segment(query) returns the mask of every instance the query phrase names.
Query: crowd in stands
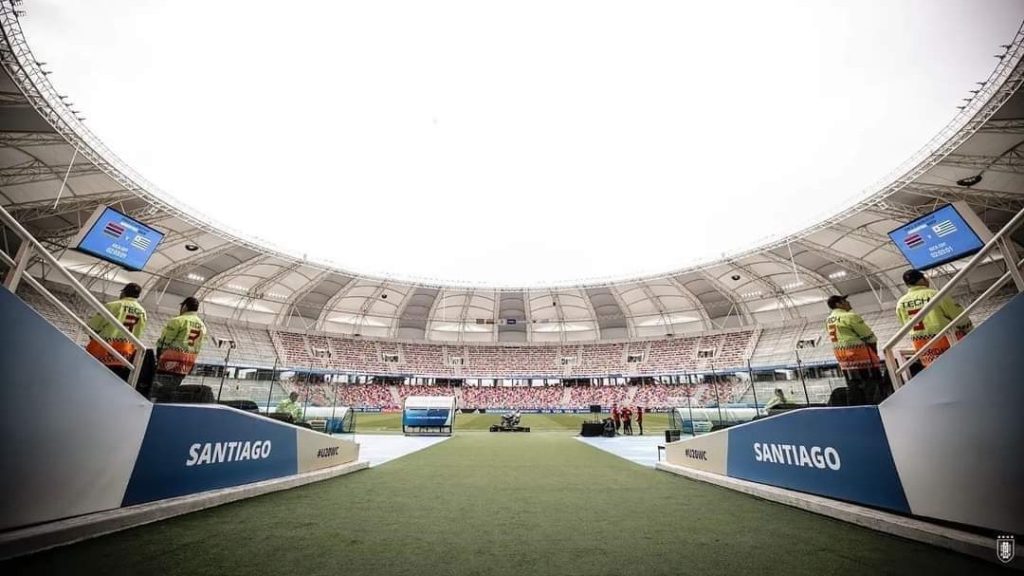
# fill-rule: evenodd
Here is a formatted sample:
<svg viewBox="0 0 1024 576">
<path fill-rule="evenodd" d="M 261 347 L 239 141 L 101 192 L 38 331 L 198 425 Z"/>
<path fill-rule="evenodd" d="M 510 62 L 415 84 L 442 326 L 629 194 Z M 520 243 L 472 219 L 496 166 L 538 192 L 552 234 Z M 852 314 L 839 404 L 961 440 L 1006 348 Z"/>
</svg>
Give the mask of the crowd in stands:
<svg viewBox="0 0 1024 576">
<path fill-rule="evenodd" d="M 284 365 L 375 374 L 414 374 L 420 376 L 486 378 L 597 376 L 613 374 L 664 374 L 744 367 L 754 348 L 759 331 L 751 329 L 662 340 L 606 344 L 544 345 L 522 345 L 518 346 L 419 344 L 344 338 L 338 336 L 307 334 L 271 329 L 270 334 Z"/>
<path fill-rule="evenodd" d="M 569 395 L 565 407 L 582 409 L 594 404 L 599 404 L 604 407 L 609 407 L 614 403 L 625 404 L 630 391 L 630 387 L 624 386 L 579 386 L 569 388 Z"/>
<path fill-rule="evenodd" d="M 508 386 L 486 387 L 473 386 L 462 388 L 460 406 L 467 408 L 482 408 L 497 407 L 521 409 L 545 409 L 561 407 L 565 389 L 560 386 L 536 386 L 532 387 L 518 386 Z"/>
<path fill-rule="evenodd" d="M 396 387 L 397 394 L 399 398 L 399 403 L 403 405 L 407 397 L 412 396 L 448 396 L 457 395 L 456 388 L 445 386 L 417 385 L 401 385 Z"/>
<path fill-rule="evenodd" d="M 343 337 L 339 335 L 307 333 L 242 323 L 207 317 L 208 337 L 199 354 L 198 364 L 221 366 L 228 349 L 216 347 L 217 339 L 233 340 L 230 364 L 240 367 L 325 371 L 344 373 L 371 374 L 468 379 L 483 378 L 575 378 L 721 372 L 746 368 L 748 360 L 753 367 L 795 366 L 797 353 L 804 365 L 835 363 L 821 320 L 795 320 L 767 328 L 745 328 L 672 338 L 629 342 L 519 345 L 416 343 Z M 43 316 L 81 345 L 87 340 L 79 324 L 29 287 L 19 287 L 18 294 Z M 873 328 L 880 342 L 886 340 L 898 329 L 898 321 L 890 309 L 863 313 L 864 320 Z M 153 347 L 160 329 L 174 313 L 149 305 L 149 322 L 141 340 Z M 621 392 L 587 392 L 585 388 L 572 391 L 564 401 L 586 405 L 589 395 L 598 395 L 601 401 L 617 399 Z M 53 292 L 80 318 L 90 314 L 82 300 L 57 288 Z M 971 315 L 979 324 L 1008 299 L 1001 294 L 989 300 Z M 658 392 L 641 392 L 658 399 Z M 367 398 L 377 403 L 385 399 Z"/>
</svg>

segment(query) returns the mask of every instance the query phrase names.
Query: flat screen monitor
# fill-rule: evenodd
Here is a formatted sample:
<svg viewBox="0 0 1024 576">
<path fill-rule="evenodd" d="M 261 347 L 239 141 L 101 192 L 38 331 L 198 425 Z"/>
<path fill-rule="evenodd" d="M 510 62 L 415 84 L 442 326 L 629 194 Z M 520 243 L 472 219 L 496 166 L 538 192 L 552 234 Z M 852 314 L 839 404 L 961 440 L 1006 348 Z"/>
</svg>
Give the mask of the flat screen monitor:
<svg viewBox="0 0 1024 576">
<path fill-rule="evenodd" d="M 918 218 L 890 232 L 889 236 L 913 268 L 927 270 L 977 253 L 991 235 L 985 226 L 967 206 L 959 202 L 946 205 L 924 216 Z"/>
<path fill-rule="evenodd" d="M 109 207 L 101 206 L 93 214 L 73 241 L 72 246 L 79 251 L 120 266 L 130 271 L 138 271 L 144 268 L 164 237 L 164 233 L 152 228 Z"/>
</svg>

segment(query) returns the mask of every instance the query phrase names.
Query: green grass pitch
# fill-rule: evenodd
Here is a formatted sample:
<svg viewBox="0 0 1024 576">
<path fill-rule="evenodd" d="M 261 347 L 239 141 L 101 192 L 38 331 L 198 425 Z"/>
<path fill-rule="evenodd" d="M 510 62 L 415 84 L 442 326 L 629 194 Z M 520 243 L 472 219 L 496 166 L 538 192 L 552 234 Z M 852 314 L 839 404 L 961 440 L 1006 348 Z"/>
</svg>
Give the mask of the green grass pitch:
<svg viewBox="0 0 1024 576">
<path fill-rule="evenodd" d="M 2 574 L 201 575 L 401 575 L 430 576 L 450 574 L 509 575 L 579 575 L 857 574 L 980 574 L 997 568 L 977 560 L 636 465 L 583 444 L 564 431 L 506 435 L 467 431 L 431 448 L 356 474 L 215 508 L 0 564 Z M 490 418 L 460 417 L 467 427 L 489 427 Z M 535 421 L 553 426 L 573 424 L 567 418 L 542 416 Z M 381 415 L 376 424 L 386 428 L 390 415 Z"/>
</svg>

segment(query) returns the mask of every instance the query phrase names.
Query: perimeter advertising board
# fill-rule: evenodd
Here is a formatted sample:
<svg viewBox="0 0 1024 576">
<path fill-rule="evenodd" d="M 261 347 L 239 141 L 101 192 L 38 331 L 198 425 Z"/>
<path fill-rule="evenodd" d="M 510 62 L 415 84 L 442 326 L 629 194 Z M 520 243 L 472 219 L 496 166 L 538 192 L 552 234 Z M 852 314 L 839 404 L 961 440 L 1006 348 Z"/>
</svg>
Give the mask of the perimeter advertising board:
<svg viewBox="0 0 1024 576">
<path fill-rule="evenodd" d="M 226 408 L 212 407 L 162 405 L 153 405 L 151 417 L 122 505 L 129 505 L 268 479 L 297 473 L 296 428 Z"/>
<path fill-rule="evenodd" d="M 908 513 L 910 510 L 893 459 L 877 407 L 866 406 L 840 409 L 828 408 L 810 408 L 788 413 L 728 429 L 728 476 Z"/>
</svg>

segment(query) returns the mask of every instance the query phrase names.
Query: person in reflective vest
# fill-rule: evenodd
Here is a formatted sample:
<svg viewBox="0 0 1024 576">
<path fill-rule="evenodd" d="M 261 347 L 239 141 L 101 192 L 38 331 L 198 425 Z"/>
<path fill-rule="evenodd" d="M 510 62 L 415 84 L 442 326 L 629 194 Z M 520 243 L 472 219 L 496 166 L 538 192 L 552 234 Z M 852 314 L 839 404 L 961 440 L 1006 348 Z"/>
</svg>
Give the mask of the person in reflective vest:
<svg viewBox="0 0 1024 576">
<path fill-rule="evenodd" d="M 834 355 L 847 383 L 847 405 L 876 404 L 887 396 L 890 388 L 882 371 L 877 351 L 877 337 L 859 314 L 853 312 L 846 295 L 833 295 L 827 301 L 830 313 L 826 320 L 826 332 L 833 347 Z"/>
<path fill-rule="evenodd" d="M 291 415 L 293 422 L 297 422 L 301 421 L 302 411 L 302 407 L 297 401 L 299 397 L 298 393 L 294 391 L 290 393 L 288 398 L 280 402 L 276 408 L 276 413 L 283 413 Z"/>
<path fill-rule="evenodd" d="M 784 405 L 790 403 L 789 399 L 785 396 L 784 392 L 781 388 L 777 388 L 774 390 L 773 397 L 769 401 L 765 403 L 764 408 L 765 412 L 773 408 L 778 405 Z"/>
<path fill-rule="evenodd" d="M 177 387 L 188 374 L 192 371 L 207 335 L 207 327 L 198 315 L 199 301 L 193 297 L 188 297 L 180 305 L 179 314 L 167 322 L 156 344 L 157 352 L 157 374 L 161 386 Z"/>
<path fill-rule="evenodd" d="M 950 298 L 946 297 L 927 314 L 913 325 L 910 334 L 915 351 L 923 349 L 928 341 L 949 325 L 953 320 L 963 312 L 963 308 Z M 926 305 L 934 298 L 938 291 L 930 287 L 929 281 L 921 271 L 912 268 L 903 274 L 903 281 L 908 287 L 908 292 L 897 301 L 896 311 L 901 325 L 905 325 Z M 948 338 L 941 338 L 919 358 L 925 368 L 951 346 Z M 969 318 L 965 317 L 954 328 L 952 332 L 957 340 L 962 339 L 974 328 Z"/>
<path fill-rule="evenodd" d="M 136 351 L 134 346 L 127 338 L 126 331 L 141 339 L 147 320 L 147 314 L 144 308 L 138 301 L 142 289 L 137 283 L 129 283 L 121 290 L 119 299 L 105 304 L 106 309 L 118 320 L 121 326 L 113 325 L 98 313 L 92 316 L 87 323 L 95 333 L 128 361 L 132 361 Z M 89 353 L 120 377 L 127 381 L 131 371 L 129 367 L 123 365 L 107 352 L 97 340 L 91 339 L 86 348 Z"/>
</svg>

